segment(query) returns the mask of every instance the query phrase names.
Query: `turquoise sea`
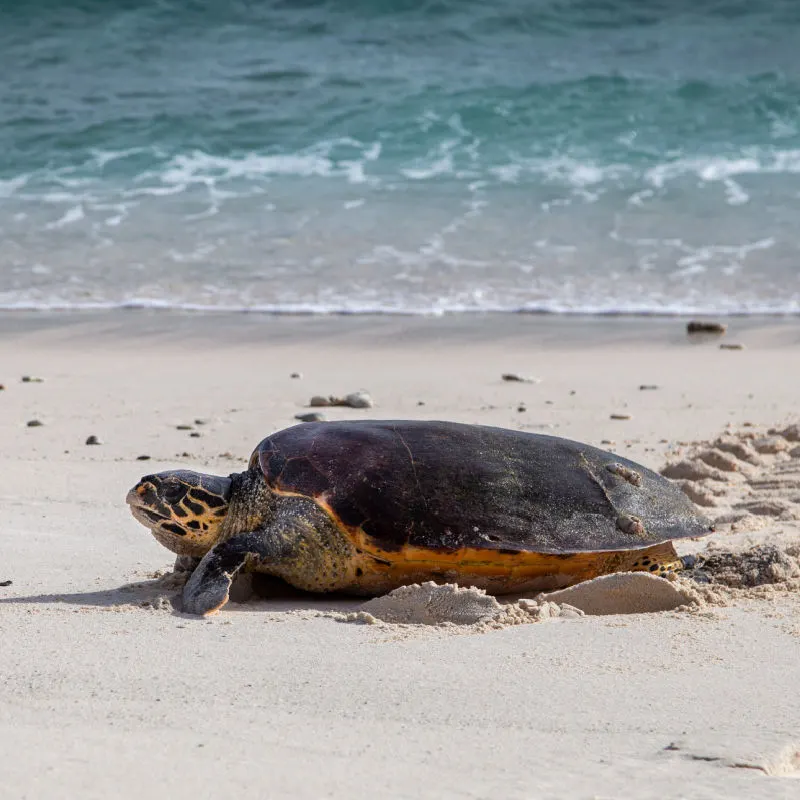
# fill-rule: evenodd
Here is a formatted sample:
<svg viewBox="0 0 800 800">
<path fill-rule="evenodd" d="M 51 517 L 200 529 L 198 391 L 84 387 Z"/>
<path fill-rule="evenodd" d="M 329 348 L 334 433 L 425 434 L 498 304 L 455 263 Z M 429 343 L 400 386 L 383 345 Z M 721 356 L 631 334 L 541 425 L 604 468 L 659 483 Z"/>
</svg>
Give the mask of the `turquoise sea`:
<svg viewBox="0 0 800 800">
<path fill-rule="evenodd" d="M 797 313 L 800 309 L 800 3 L 790 0 L 493 0 L 283 0 L 0 0 L 0 307 L 46 309 L 141 306 L 324 313 L 433 313 L 490 310 L 583 313 Z"/>
</svg>

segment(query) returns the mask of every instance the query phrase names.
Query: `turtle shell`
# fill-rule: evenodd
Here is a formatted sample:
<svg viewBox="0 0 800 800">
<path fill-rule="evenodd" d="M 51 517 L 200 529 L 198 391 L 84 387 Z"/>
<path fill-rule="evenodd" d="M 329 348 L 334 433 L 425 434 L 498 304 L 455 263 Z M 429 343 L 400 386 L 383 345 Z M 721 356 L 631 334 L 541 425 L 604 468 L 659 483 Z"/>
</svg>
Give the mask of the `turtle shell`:
<svg viewBox="0 0 800 800">
<path fill-rule="evenodd" d="M 632 461 L 588 445 L 562 438 L 484 426 L 434 421 L 371 421 L 304 423 L 278 432 L 261 441 L 252 455 L 250 467 L 259 465 L 270 488 L 277 493 L 314 497 L 342 529 L 365 535 L 380 549 L 391 552 L 410 547 L 452 551 L 467 547 L 508 552 L 568 553 L 636 549 L 677 538 L 702 536 L 714 530 L 679 488 L 661 476 Z"/>
</svg>

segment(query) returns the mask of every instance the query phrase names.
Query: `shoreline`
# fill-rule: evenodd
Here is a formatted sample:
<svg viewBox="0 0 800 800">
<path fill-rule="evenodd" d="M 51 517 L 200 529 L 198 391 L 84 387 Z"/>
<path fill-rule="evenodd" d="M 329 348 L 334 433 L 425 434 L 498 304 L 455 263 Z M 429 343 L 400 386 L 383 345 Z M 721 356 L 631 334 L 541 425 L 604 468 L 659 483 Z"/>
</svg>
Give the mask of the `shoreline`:
<svg viewBox="0 0 800 800">
<path fill-rule="evenodd" d="M 727 336 L 686 336 L 686 325 L 690 317 L 643 315 L 512 314 L 488 312 L 434 316 L 395 315 L 278 315 L 254 313 L 198 312 L 132 309 L 124 310 L 74 312 L 0 311 L 0 342 L 30 337 L 33 345 L 38 336 L 50 346 L 59 346 L 58 333 L 69 334 L 69 340 L 84 339 L 89 346 L 100 335 L 117 339 L 164 337 L 198 337 L 208 344 L 236 344 L 261 342 L 268 335 L 271 344 L 296 344 L 322 336 L 333 336 L 340 343 L 349 336 L 370 335 L 355 342 L 359 347 L 404 345 L 435 337 L 437 344 L 522 338 L 530 345 L 554 347 L 591 347 L 601 344 L 621 344 L 632 347 L 651 344 L 703 345 L 733 341 L 737 337 L 746 336 L 752 344 L 778 346 L 800 343 L 800 323 L 796 317 L 762 315 L 758 316 L 729 317 L 709 315 L 703 319 L 718 319 L 728 326 Z"/>
</svg>

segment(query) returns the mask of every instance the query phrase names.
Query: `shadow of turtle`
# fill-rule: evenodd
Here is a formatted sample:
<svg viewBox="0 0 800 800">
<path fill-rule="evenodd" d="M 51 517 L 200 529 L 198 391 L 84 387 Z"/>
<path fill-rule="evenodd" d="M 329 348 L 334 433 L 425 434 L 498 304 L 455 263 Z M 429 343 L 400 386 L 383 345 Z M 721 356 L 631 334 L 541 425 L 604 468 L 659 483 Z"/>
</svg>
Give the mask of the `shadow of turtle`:
<svg viewBox="0 0 800 800">
<path fill-rule="evenodd" d="M 0 597 L 0 605 L 42 605 L 65 604 L 86 607 L 98 607 L 102 608 L 127 607 L 166 611 L 186 619 L 203 619 L 195 615 L 182 613 L 181 590 L 186 578 L 175 573 L 169 573 L 158 578 L 130 583 L 112 589 L 84 592 L 19 595 L 12 597 Z M 246 575 L 236 579 L 231 589 L 230 601 L 225 607 L 224 612 L 294 612 L 298 611 L 327 612 L 348 612 L 356 610 L 364 598 L 335 594 L 322 595 L 299 590 L 277 579 L 262 575 Z"/>
<path fill-rule="evenodd" d="M 158 601 L 166 601 L 175 611 L 180 611 L 180 594 L 179 590 L 165 588 L 161 579 L 126 584 L 112 589 L 83 592 L 47 593 L 32 595 L 19 595 L 12 597 L 0 597 L 0 605 L 22 605 L 37 604 L 46 605 L 62 603 L 73 605 L 103 607 L 107 608 L 122 606 L 155 607 L 163 604 Z M 172 597 L 167 596 L 171 593 Z"/>
</svg>

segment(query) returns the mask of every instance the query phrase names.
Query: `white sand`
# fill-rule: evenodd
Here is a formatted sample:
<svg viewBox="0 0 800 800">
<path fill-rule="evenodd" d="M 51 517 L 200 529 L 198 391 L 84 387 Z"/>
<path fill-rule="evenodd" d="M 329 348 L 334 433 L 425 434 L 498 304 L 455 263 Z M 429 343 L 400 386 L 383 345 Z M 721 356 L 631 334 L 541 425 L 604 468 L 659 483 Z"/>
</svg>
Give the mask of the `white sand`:
<svg viewBox="0 0 800 800">
<path fill-rule="evenodd" d="M 800 462 L 791 449 L 759 440 L 797 420 L 798 331 L 794 323 L 745 324 L 734 319 L 729 336 L 747 344 L 743 351 L 720 351 L 715 343 L 687 343 L 680 320 L 555 320 L 527 317 L 426 320 L 279 319 L 122 314 L 90 318 L 0 315 L 0 509 L 0 579 L 14 582 L 0 589 L 0 789 L 9 798 L 207 797 L 214 796 L 429 798 L 797 798 L 800 727 L 800 578 L 796 577 Z M 409 417 L 456 419 L 549 432 L 601 444 L 658 469 L 666 461 L 702 462 L 715 472 L 683 479 L 723 522 L 706 542 L 681 542 L 681 552 L 723 554 L 711 565 L 727 584 L 694 587 L 683 579 L 672 587 L 690 594 L 690 610 L 562 617 L 542 614 L 533 625 L 343 625 L 328 614 L 357 614 L 362 601 L 292 593 L 236 604 L 207 621 L 184 617 L 169 602 L 177 589 L 151 575 L 170 566 L 171 558 L 127 512 L 124 493 L 142 473 L 183 465 L 224 474 L 241 469 L 257 439 L 291 422 L 313 394 L 342 396 L 361 389 L 371 392 L 374 409 L 325 408 L 328 419 Z M 753 432 L 757 463 L 702 455 L 721 432 L 730 422 L 737 433 Z M 505 372 L 536 376 L 540 384 L 502 381 Z M 43 377 L 44 383 L 20 383 L 22 374 Z M 579 604 L 576 593 L 550 609 Z M 92 433 L 104 442 L 99 448 L 83 444 Z M 750 548 L 775 545 L 775 558 Z M 196 438 L 177 424 L 195 425 Z"/>
</svg>

